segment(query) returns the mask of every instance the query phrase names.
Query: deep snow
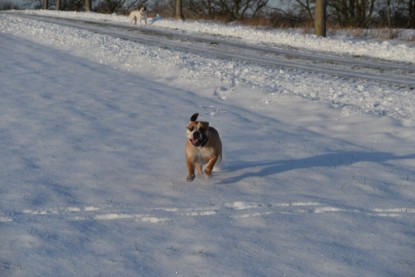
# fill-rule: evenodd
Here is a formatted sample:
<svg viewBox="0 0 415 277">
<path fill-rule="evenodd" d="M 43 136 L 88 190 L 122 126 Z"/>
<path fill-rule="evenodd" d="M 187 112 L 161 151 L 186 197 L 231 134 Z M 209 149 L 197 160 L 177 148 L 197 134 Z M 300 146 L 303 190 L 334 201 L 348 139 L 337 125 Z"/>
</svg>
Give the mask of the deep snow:
<svg viewBox="0 0 415 277">
<path fill-rule="evenodd" d="M 278 69 L 273 70 L 146 46 L 74 29 L 22 18 L 17 15 L 0 14 L 0 136 L 1 140 L 0 217 L 0 276 L 412 276 L 415 271 L 415 203 L 415 115 L 413 90 L 358 80 L 345 80 L 317 74 Z M 185 182 L 184 145 L 186 123 L 191 114 L 197 111 L 220 132 L 224 146 L 224 163 L 210 180 L 199 177 L 192 183 Z M 340 97 L 346 101 L 333 101 L 331 97 Z M 168 20 L 158 28 L 167 28 Z M 90 18 L 89 14 L 74 15 Z"/>
</svg>

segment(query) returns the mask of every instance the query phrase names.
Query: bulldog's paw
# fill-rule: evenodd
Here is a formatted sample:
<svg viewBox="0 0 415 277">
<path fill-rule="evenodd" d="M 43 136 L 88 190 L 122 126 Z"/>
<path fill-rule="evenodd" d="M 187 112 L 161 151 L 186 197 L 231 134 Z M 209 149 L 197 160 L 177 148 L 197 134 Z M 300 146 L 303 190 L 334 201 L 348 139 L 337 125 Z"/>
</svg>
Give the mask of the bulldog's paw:
<svg viewBox="0 0 415 277">
<path fill-rule="evenodd" d="M 211 174 L 205 174 L 207 173 L 203 174 L 203 177 L 206 179 L 211 179 L 212 174 L 211 176 Z"/>
<path fill-rule="evenodd" d="M 212 170 L 208 169 L 206 169 L 204 173 L 204 177 L 207 179 L 210 179 L 212 175 Z"/>
<path fill-rule="evenodd" d="M 189 182 L 193 181 L 195 179 L 195 175 L 190 175 L 188 176 L 187 176 L 186 180 Z"/>
</svg>

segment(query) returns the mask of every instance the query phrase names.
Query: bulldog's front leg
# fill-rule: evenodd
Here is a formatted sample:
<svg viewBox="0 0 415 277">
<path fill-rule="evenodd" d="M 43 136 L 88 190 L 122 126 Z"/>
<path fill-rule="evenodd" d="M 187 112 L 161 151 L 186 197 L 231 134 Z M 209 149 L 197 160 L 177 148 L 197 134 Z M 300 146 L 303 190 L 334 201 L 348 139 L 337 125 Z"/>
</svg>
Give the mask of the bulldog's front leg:
<svg viewBox="0 0 415 277">
<path fill-rule="evenodd" d="M 186 162 L 188 171 L 188 175 L 186 179 L 189 182 L 193 181 L 195 179 L 195 175 L 194 170 L 195 169 L 194 164 L 191 160 L 187 159 Z"/>
<path fill-rule="evenodd" d="M 216 163 L 218 159 L 218 158 L 219 157 L 215 156 L 213 157 L 209 160 L 205 170 L 205 174 L 208 179 L 211 176 L 214 166 Z"/>
<path fill-rule="evenodd" d="M 197 162 L 196 161 L 195 166 L 196 169 L 199 174 L 199 175 L 203 175 L 203 173 L 202 166 Z"/>
</svg>

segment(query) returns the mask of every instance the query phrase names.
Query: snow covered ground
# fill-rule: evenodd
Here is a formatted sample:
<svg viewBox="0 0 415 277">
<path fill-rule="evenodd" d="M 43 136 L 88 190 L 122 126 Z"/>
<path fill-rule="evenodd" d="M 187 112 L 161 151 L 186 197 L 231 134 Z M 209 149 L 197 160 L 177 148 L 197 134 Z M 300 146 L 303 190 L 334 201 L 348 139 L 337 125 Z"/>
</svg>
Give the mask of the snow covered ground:
<svg viewBox="0 0 415 277">
<path fill-rule="evenodd" d="M 288 69 L 263 67 L 155 47 L 26 18 L 12 13 L 0 13 L 0 136 L 1 142 L 0 196 L 0 276 L 415 276 L 415 101 L 412 88 Z M 300 41 L 305 50 L 315 50 L 314 45 L 342 55 L 355 53 L 383 59 L 390 62 L 404 61 L 415 66 L 415 47 L 408 41 L 357 41 L 342 37 L 323 39 L 278 31 L 281 35 L 272 41 L 261 41 L 260 37 L 269 37 L 270 33 L 242 27 L 192 22 L 180 23 L 161 19 L 150 28 L 187 28 L 205 36 L 208 29 L 224 37 L 241 34 L 253 43 L 279 44 Z M 184 160 L 185 127 L 190 115 L 196 111 L 220 131 L 224 147 L 224 160 L 220 168 L 209 181 L 201 177 L 187 184 Z M 126 17 L 78 13 L 47 12 L 48 15 L 103 20 L 125 24 Z"/>
</svg>

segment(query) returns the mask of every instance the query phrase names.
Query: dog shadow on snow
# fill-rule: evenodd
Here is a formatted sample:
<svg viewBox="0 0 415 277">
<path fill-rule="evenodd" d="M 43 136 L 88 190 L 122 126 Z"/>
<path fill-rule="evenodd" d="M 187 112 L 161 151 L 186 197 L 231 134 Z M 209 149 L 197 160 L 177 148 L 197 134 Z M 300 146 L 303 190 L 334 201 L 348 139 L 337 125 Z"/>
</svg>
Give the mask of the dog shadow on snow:
<svg viewBox="0 0 415 277">
<path fill-rule="evenodd" d="M 415 159 L 415 153 L 401 156 L 390 153 L 384 152 L 346 151 L 348 152 L 339 152 L 317 155 L 303 158 L 288 160 L 279 160 L 257 161 L 250 162 L 240 161 L 227 161 L 222 167 L 221 172 L 231 172 L 242 171 L 242 174 L 234 177 L 228 178 L 223 181 L 225 183 L 234 183 L 250 177 L 262 177 L 298 169 L 325 167 L 330 168 L 351 165 L 360 162 L 365 162 L 382 163 L 395 160 L 400 160 Z"/>
</svg>

